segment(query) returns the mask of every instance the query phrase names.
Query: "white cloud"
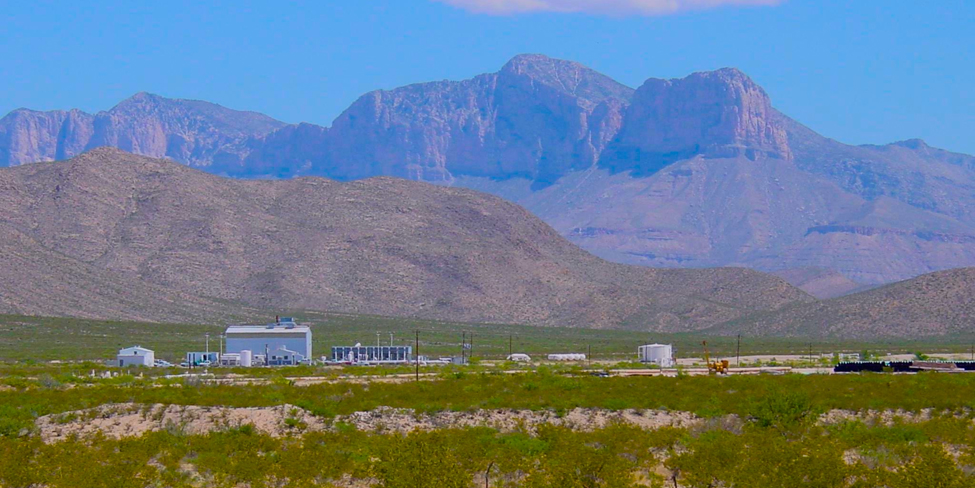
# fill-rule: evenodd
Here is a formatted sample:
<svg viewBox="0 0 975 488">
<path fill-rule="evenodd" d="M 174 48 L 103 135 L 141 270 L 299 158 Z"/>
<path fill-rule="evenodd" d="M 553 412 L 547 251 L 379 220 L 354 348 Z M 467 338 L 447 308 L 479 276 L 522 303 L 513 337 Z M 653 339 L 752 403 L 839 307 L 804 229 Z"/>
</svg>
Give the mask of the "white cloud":
<svg viewBox="0 0 975 488">
<path fill-rule="evenodd" d="M 665 15 L 694 10 L 700 10 L 724 6 L 773 6 L 781 3 L 785 0 L 433 0 L 474 12 L 498 15 L 537 12 L 582 13 L 621 15 Z"/>
</svg>

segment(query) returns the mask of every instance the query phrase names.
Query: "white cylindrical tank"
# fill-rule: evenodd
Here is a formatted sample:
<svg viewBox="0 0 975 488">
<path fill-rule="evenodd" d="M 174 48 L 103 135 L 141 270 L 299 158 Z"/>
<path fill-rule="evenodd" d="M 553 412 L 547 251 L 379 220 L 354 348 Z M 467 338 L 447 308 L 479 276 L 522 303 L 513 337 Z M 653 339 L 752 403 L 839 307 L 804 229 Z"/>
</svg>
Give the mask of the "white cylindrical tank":
<svg viewBox="0 0 975 488">
<path fill-rule="evenodd" d="M 654 363 L 663 367 L 668 367 L 674 365 L 673 354 L 673 349 L 672 345 L 666 344 L 650 344 L 639 347 L 639 360 L 642 362 Z"/>
<path fill-rule="evenodd" d="M 240 367 L 251 367 L 252 365 L 253 355 L 252 351 L 248 350 L 241 350 L 240 353 Z"/>
</svg>

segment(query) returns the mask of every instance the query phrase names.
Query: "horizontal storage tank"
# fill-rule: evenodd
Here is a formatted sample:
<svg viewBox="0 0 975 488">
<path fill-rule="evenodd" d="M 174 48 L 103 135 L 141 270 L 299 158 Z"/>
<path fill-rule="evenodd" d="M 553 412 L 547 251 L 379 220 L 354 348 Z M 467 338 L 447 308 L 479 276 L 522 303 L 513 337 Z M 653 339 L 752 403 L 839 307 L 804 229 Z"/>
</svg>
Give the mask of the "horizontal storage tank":
<svg viewBox="0 0 975 488">
<path fill-rule="evenodd" d="M 548 354 L 548 360 L 553 361 L 586 361 L 586 355 L 579 353 L 564 353 L 562 354 Z"/>
</svg>

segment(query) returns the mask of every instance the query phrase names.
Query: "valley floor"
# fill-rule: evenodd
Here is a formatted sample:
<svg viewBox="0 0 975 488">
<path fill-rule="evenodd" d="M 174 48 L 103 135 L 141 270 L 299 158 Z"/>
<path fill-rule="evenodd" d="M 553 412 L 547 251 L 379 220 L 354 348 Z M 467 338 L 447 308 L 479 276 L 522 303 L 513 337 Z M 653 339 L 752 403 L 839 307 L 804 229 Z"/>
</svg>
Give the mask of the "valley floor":
<svg viewBox="0 0 975 488">
<path fill-rule="evenodd" d="M 272 370 L 267 382 L 247 385 L 206 382 L 197 377 L 89 375 L 78 365 L 4 366 L 0 380 L 0 487 L 158 486 L 179 487 L 430 487 L 708 487 L 963 488 L 975 484 L 975 376 L 931 373 L 914 375 L 799 375 L 635 377 L 597 377 L 571 367 L 545 367 L 515 375 L 489 367 L 443 370 L 424 381 L 385 383 L 345 380 L 302 386 Z"/>
</svg>

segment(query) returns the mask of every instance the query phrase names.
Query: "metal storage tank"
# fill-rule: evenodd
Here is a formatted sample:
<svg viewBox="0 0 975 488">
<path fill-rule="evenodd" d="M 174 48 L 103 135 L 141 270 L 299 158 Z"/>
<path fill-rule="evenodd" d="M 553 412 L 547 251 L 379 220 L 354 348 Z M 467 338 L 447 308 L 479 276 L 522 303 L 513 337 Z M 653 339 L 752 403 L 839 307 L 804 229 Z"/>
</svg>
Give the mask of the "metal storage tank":
<svg viewBox="0 0 975 488">
<path fill-rule="evenodd" d="M 252 365 L 253 355 L 252 351 L 248 350 L 240 350 L 240 367 L 251 367 Z"/>
<path fill-rule="evenodd" d="M 674 365 L 673 352 L 673 346 L 668 344 L 649 344 L 638 347 L 639 361 L 643 362 L 656 364 L 662 367 L 670 367 Z"/>
</svg>

